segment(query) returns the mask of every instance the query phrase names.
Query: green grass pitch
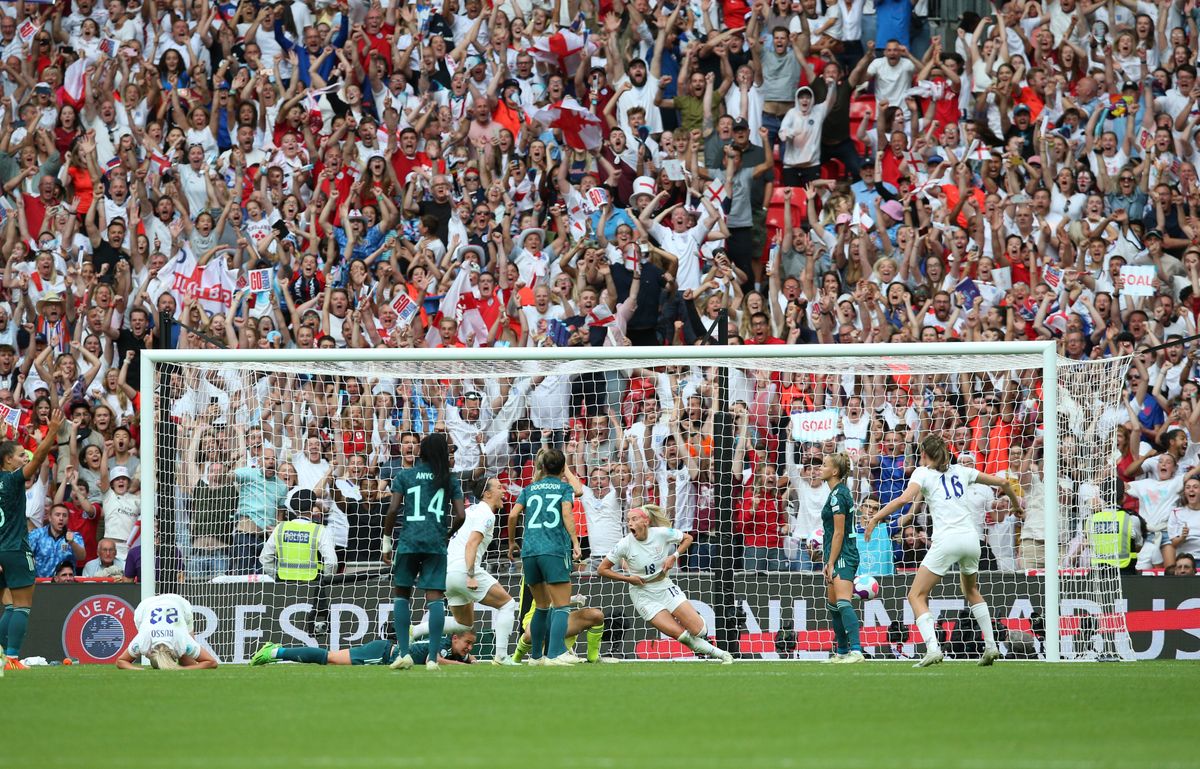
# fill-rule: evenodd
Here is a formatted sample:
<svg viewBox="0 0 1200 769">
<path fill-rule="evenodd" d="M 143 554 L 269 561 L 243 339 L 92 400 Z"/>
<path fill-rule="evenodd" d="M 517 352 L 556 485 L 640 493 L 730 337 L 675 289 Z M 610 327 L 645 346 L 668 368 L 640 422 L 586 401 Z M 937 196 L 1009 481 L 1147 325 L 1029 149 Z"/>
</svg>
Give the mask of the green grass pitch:
<svg viewBox="0 0 1200 769">
<path fill-rule="evenodd" d="M 665 769 L 804 767 L 847 769 L 962 767 L 969 769 L 1047 767 L 1058 769 L 1138 766 L 1195 767 L 1191 749 L 1198 711 L 1191 701 L 1200 679 L 1200 665 L 1184 662 L 1090 664 L 1000 663 L 989 670 L 958 662 L 918 671 L 906 664 L 877 662 L 852 666 L 742 662 L 730 667 L 707 663 L 646 663 L 550 668 L 447 667 L 438 672 L 280 664 L 262 668 L 229 665 L 212 672 L 122 672 L 106 667 L 45 668 L 11 673 L 0 680 L 4 714 L 0 734 L 0 766 L 39 769 L 93 764 L 164 769 L 261 769 L 527 767 Z"/>
</svg>

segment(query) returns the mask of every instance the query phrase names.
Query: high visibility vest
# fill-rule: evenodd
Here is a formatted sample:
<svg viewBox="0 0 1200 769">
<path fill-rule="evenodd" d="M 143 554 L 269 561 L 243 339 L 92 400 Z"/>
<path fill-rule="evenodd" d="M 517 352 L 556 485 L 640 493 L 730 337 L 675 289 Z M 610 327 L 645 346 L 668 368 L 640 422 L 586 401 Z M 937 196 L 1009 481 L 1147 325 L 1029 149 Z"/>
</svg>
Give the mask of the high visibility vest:
<svg viewBox="0 0 1200 769">
<path fill-rule="evenodd" d="M 1100 510 L 1092 515 L 1089 521 L 1089 533 L 1092 550 L 1092 566 L 1114 566 L 1122 569 L 1132 562 L 1130 530 L 1130 516 L 1122 510 Z"/>
<path fill-rule="evenodd" d="M 305 521 L 288 521 L 278 526 L 275 531 L 275 539 L 278 579 L 293 581 L 311 581 L 316 579 L 321 570 L 320 554 L 318 545 L 323 528 L 321 525 Z"/>
</svg>

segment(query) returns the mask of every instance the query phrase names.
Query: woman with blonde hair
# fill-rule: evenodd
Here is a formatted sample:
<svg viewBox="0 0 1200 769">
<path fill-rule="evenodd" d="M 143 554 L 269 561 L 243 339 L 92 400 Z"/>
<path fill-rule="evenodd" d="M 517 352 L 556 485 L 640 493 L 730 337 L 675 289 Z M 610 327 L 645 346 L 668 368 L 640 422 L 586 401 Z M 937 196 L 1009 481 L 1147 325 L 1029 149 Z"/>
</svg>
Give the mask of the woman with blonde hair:
<svg viewBox="0 0 1200 769">
<path fill-rule="evenodd" d="M 658 630 L 674 638 L 697 654 L 720 660 L 724 664 L 732 664 L 732 655 L 712 645 L 708 640 L 704 621 L 683 592 L 669 577 L 670 571 L 693 542 L 692 536 L 669 526 L 669 521 L 661 508 L 655 505 L 646 505 L 630 511 L 628 515 L 629 533 L 620 540 L 598 567 L 599 576 L 628 584 L 631 601 L 641 617 Z M 621 563 L 626 568 L 622 573 L 615 570 Z"/>
<path fill-rule="evenodd" d="M 908 601 L 916 618 L 916 623 L 926 646 L 926 654 L 914 667 L 926 667 L 942 662 L 943 655 L 937 640 L 934 620 L 928 606 L 928 594 L 954 565 L 959 566 L 962 589 L 972 615 L 983 636 L 985 647 L 979 665 L 990 666 L 1000 655 L 995 641 L 988 607 L 977 587 L 977 574 L 980 557 L 980 535 L 971 509 L 965 499 L 967 487 L 976 483 L 999 488 L 1006 494 L 1014 511 L 1021 509 L 1021 502 L 1008 480 L 951 463 L 952 456 L 942 436 L 932 434 L 922 439 L 920 466 L 915 469 L 904 492 L 879 510 L 867 524 L 864 535 L 868 542 L 875 526 L 900 508 L 924 498 L 933 523 L 934 537 L 930 548 L 921 565 L 908 594 Z"/>
<path fill-rule="evenodd" d="M 859 634 L 860 622 L 851 601 L 853 594 L 853 583 L 859 564 L 853 497 L 846 483 L 850 473 L 851 463 L 848 454 L 841 452 L 823 457 L 820 475 L 831 491 L 822 510 L 824 576 L 827 587 L 827 606 L 835 634 L 837 649 L 829 661 L 837 663 L 855 663 L 864 661 Z"/>
</svg>

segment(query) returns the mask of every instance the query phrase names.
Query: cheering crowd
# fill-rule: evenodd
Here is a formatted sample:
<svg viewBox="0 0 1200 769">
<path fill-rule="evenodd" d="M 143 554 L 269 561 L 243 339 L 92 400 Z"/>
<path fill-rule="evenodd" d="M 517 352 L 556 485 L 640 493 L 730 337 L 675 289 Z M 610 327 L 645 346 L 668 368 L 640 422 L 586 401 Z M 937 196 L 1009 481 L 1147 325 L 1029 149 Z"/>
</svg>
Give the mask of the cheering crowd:
<svg viewBox="0 0 1200 769">
<path fill-rule="evenodd" d="M 1118 436 L 1125 509 L 1139 517 L 1138 567 L 1186 572 L 1200 548 L 1200 480 L 1191 480 L 1200 450 L 1199 372 L 1193 371 L 1200 271 L 1200 192 L 1196 172 L 1200 11 L 1193 2 L 984 2 L 938 26 L 925 0 L 621 2 L 442 0 L 440 5 L 303 0 L 273 3 L 22 1 L 0 6 L 0 210 L 4 263 L 0 326 L 0 403 L 8 435 L 34 448 L 59 408 L 67 415 L 55 450 L 32 487 L 29 517 L 42 578 L 66 563 L 136 578 L 128 549 L 137 540 L 140 351 L 147 348 L 498 347 L 665 345 L 816 343 L 1054 339 L 1068 359 L 1134 356 Z M 174 491 L 159 502 L 175 513 L 161 561 L 167 580 L 259 571 L 262 542 L 299 488 L 319 491 L 341 561 L 371 558 L 391 475 L 430 429 L 450 432 L 464 481 L 498 474 L 519 486 L 537 444 L 558 443 L 590 491 L 579 503 L 595 559 L 620 535 L 629 506 L 653 501 L 674 511 L 675 526 L 699 535 L 689 567 L 704 568 L 712 515 L 713 376 L 704 368 L 667 367 L 531 380 L 408 383 L 356 377 L 181 373 L 171 386 Z M 922 433 L 941 431 L 960 460 L 1021 484 L 1023 510 L 990 495 L 975 501 L 989 568 L 1016 571 L 1042 566 L 1040 382 L 1031 371 L 947 376 L 834 378 L 747 371 L 735 381 L 738 556 L 747 570 L 819 569 L 820 457 L 839 447 L 856 453 L 855 498 L 866 517 L 902 492 Z M 879 575 L 919 563 L 930 539 L 926 517 L 907 510 L 865 556 Z M 805 442 L 790 431 L 791 414 L 840 408 L 835 438 Z M 1076 483 L 1080 522 L 1093 510 L 1080 480 Z M 1086 564 L 1086 542 L 1067 555 Z"/>
</svg>

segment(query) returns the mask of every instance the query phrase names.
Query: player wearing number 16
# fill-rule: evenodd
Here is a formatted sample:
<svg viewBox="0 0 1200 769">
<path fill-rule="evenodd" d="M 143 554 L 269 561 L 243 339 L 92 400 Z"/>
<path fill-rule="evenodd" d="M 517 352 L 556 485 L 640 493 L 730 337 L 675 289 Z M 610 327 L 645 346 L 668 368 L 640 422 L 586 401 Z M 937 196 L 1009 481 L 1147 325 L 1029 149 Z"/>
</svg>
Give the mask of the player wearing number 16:
<svg viewBox="0 0 1200 769">
<path fill-rule="evenodd" d="M 566 649 L 565 640 L 568 631 L 573 564 L 581 559 L 581 549 L 575 529 L 572 509 L 574 496 L 582 491 L 582 484 L 567 467 L 563 451 L 555 448 L 542 448 L 536 457 L 534 481 L 522 490 L 510 512 L 508 522 L 509 535 L 508 556 L 513 561 L 515 554 L 515 531 L 523 513 L 527 513 L 524 520 L 521 553 L 524 578 L 534 597 L 536 608 L 530 624 L 531 645 L 530 665 L 570 665 L 582 661 Z"/>
<path fill-rule="evenodd" d="M 429 649 L 441 649 L 444 626 L 448 531 L 452 522 L 447 509 L 452 506 L 454 519 L 461 520 L 464 512 L 462 491 L 458 477 L 451 472 L 448 442 L 445 433 L 428 434 L 421 442 L 418 459 L 413 467 L 400 470 L 392 480 L 392 498 L 385 520 L 381 550 L 385 564 L 393 562 L 393 543 L 391 535 L 399 515 L 400 529 L 394 543 L 393 585 L 395 594 L 393 617 L 398 656 L 389 666 L 393 669 L 410 669 L 414 664 L 409 654 L 412 589 L 416 587 L 424 590 L 429 618 Z M 437 669 L 437 663 L 432 656 L 425 664 L 428 669 Z"/>
<path fill-rule="evenodd" d="M 977 575 L 980 557 L 980 538 L 973 512 L 964 499 L 966 488 L 975 483 L 1000 488 L 1008 497 L 1015 511 L 1021 509 L 1021 502 L 1006 479 L 978 472 L 974 469 L 951 463 L 951 453 L 939 435 L 928 435 L 921 443 L 920 467 L 916 468 L 905 491 L 878 511 L 867 524 L 864 534 L 868 542 L 875 526 L 901 507 L 923 497 L 933 522 L 933 540 L 908 593 L 908 600 L 916 617 L 916 623 L 926 647 L 926 654 L 914 667 L 926 667 L 942 662 L 943 656 L 936 636 L 934 620 L 928 608 L 928 594 L 954 565 L 958 565 L 962 589 L 972 615 L 983 636 L 985 648 L 979 664 L 990 665 L 1000 656 L 995 642 L 989 610 L 977 586 Z"/>
</svg>

